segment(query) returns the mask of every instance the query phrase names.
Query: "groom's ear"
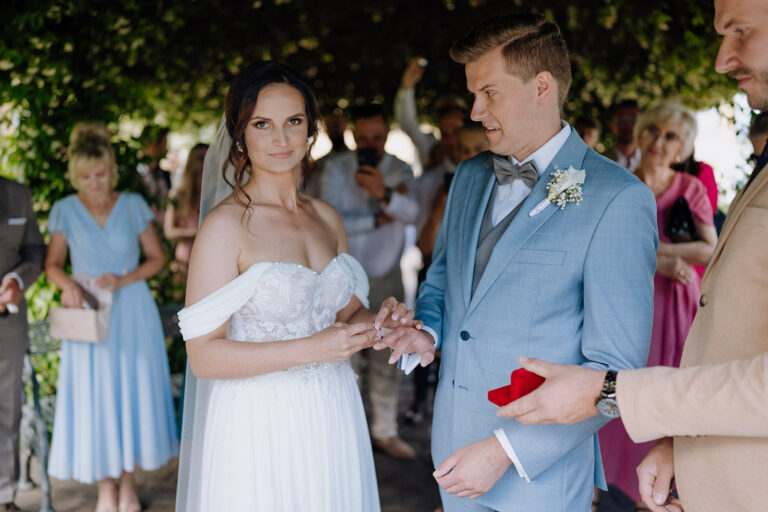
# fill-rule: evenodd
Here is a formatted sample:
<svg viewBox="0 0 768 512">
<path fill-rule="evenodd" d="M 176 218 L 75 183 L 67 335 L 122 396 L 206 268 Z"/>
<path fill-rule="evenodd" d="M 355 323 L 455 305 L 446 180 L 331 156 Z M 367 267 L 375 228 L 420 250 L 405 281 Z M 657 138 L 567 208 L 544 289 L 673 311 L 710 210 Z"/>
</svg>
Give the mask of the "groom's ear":
<svg viewBox="0 0 768 512">
<path fill-rule="evenodd" d="M 557 83 L 553 75 L 548 71 L 540 71 L 534 78 L 537 89 L 537 103 L 541 105 L 545 104 L 550 101 L 557 99 Z"/>
</svg>

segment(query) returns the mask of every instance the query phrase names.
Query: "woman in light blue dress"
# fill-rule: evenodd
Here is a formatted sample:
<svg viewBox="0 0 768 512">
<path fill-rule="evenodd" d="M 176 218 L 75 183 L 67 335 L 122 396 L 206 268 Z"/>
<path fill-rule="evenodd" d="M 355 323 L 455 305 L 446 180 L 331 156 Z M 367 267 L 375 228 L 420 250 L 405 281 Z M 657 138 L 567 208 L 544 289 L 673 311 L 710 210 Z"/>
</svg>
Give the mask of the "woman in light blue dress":
<svg viewBox="0 0 768 512">
<path fill-rule="evenodd" d="M 149 471 L 161 467 L 179 453 L 167 357 L 159 312 L 145 280 L 158 272 L 165 263 L 160 243 L 152 223 L 153 213 L 138 194 L 119 193 L 113 189 L 116 176 L 114 155 L 105 125 L 89 122 L 77 125 L 73 131 L 68 152 L 70 178 L 78 192 L 55 203 L 49 217 L 50 242 L 45 268 L 48 278 L 62 289 L 62 304 L 67 307 L 83 307 L 83 291 L 63 269 L 68 252 L 73 272 L 95 277 L 97 286 L 114 290 L 107 339 L 99 344 L 62 340 L 57 396 L 49 472 L 57 479 L 72 479 L 85 483 L 100 482 L 96 512 L 137 512 L 141 510 L 132 476 L 136 466 Z"/>
</svg>

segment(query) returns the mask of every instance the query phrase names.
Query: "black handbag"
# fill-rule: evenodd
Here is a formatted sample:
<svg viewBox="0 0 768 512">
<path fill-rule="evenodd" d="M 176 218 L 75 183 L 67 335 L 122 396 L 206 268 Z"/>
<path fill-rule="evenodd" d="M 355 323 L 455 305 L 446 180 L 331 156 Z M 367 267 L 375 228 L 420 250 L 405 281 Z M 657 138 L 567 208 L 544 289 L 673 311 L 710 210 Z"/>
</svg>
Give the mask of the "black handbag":
<svg viewBox="0 0 768 512">
<path fill-rule="evenodd" d="M 667 233 L 670 239 L 674 243 L 684 243 L 699 240 L 693 216 L 686 200 L 683 196 L 677 198 L 670 211 L 667 229 Z"/>
</svg>

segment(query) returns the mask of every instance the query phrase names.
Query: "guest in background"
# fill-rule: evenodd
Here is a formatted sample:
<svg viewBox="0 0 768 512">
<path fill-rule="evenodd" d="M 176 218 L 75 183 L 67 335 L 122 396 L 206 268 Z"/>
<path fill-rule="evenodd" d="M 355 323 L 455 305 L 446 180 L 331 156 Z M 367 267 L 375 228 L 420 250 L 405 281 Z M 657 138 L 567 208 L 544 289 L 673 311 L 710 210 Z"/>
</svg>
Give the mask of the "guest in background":
<svg viewBox="0 0 768 512">
<path fill-rule="evenodd" d="M 34 282 L 41 271 L 46 249 L 33 210 L 30 190 L 25 186 L 0 177 L 0 511 L 16 511 L 21 510 L 13 503 L 19 474 L 19 428 L 22 404 L 22 375 L 23 359 L 27 344 L 27 310 L 23 290 Z"/>
<path fill-rule="evenodd" d="M 641 111 L 637 100 L 623 100 L 615 106 L 610 129 L 615 137 L 615 145 L 605 151 L 605 155 L 633 173 L 637 169 L 640 159 L 640 150 L 635 139 L 635 125 Z"/>
<path fill-rule="evenodd" d="M 344 134 L 348 127 L 347 119 L 343 112 L 340 108 L 335 108 L 323 114 L 323 125 L 332 145 L 329 155 L 345 152 L 349 150 L 344 139 Z"/>
<path fill-rule="evenodd" d="M 349 151 L 344 139 L 344 134 L 347 129 L 347 119 L 343 112 L 340 108 L 336 108 L 323 114 L 323 127 L 332 144 L 330 151 L 315 162 L 308 152 L 301 164 L 301 181 L 300 190 L 312 197 L 316 198 L 320 198 L 320 179 L 322 168 L 326 161 L 339 154 L 344 153 Z"/>
<path fill-rule="evenodd" d="M 593 149 L 599 140 L 601 131 L 601 125 L 596 119 L 590 116 L 578 116 L 574 122 L 573 127 L 588 147 Z"/>
<path fill-rule="evenodd" d="M 690 174 L 673 171 L 672 165 L 685 159 L 692 153 L 696 130 L 696 122 L 692 113 L 681 105 L 673 103 L 663 103 L 641 115 L 637 122 L 636 131 L 641 157 L 636 174 L 655 194 L 657 205 L 657 220 L 660 243 L 657 254 L 657 267 L 654 282 L 654 311 L 650 350 L 647 366 L 679 366 L 684 343 L 696 312 L 701 291 L 699 275 L 694 270 L 694 265 L 705 265 L 713 253 L 717 239 L 713 221 L 712 207 L 705 186 Z M 599 435 L 607 482 L 617 487 L 642 507 L 635 468 L 652 447 L 652 443 L 635 444 L 630 440 L 621 421 L 612 421 L 600 430 Z M 698 240 L 674 244 L 669 231 L 670 213 L 674 204 L 680 197 L 684 198 L 693 217 Z"/>
<path fill-rule="evenodd" d="M 422 228 L 419 234 L 417 245 L 422 253 L 423 265 L 419 275 L 419 282 L 423 281 L 428 267 L 431 261 L 431 255 L 444 212 L 447 194 L 454 174 L 443 173 L 440 180 L 434 185 L 435 193 Z M 457 141 L 454 150 L 453 159 L 459 163 L 469 159 L 487 150 L 489 145 L 482 123 L 471 122 L 458 130 L 456 136 Z M 427 176 L 423 176 L 419 181 L 431 179 Z"/>
<path fill-rule="evenodd" d="M 176 241 L 175 256 L 175 263 L 176 269 L 185 273 L 189 260 L 194 239 L 198 229 L 202 177 L 204 160 L 208 145 L 199 143 L 190 150 L 182 176 L 180 186 L 170 192 L 170 201 L 164 215 L 164 234 L 167 239 Z"/>
<path fill-rule="evenodd" d="M 143 190 L 143 195 L 149 202 L 158 222 L 162 221 L 163 213 L 171 186 L 170 174 L 160 167 L 160 162 L 168 154 L 167 140 L 169 129 L 154 125 L 149 125 L 144 128 L 139 139 L 142 145 L 142 149 L 139 154 L 140 162 L 137 166 L 137 171 L 142 178 Z"/>
<path fill-rule="evenodd" d="M 422 57 L 417 57 L 410 61 L 402 76 L 401 84 L 396 96 L 394 107 L 395 120 L 401 128 L 411 139 L 418 151 L 422 169 L 426 170 L 444 163 L 449 173 L 454 173 L 457 163 L 453 158 L 456 132 L 464 123 L 466 115 L 466 104 L 461 98 L 453 96 L 447 96 L 437 100 L 435 122 L 440 134 L 439 140 L 433 133 L 423 133 L 420 129 L 414 88 L 421 79 L 425 70 L 426 60 Z"/>
<path fill-rule="evenodd" d="M 389 130 L 388 122 L 380 105 L 370 104 L 356 107 L 352 112 L 353 129 L 357 150 L 336 155 L 324 162 L 321 177 L 321 198 L 338 210 L 348 236 L 350 254 L 362 264 L 370 281 L 370 302 L 378 305 L 391 295 L 403 301 L 404 291 L 400 262 L 405 242 L 405 226 L 416 222 L 419 208 L 415 191 L 416 186 L 410 166 L 384 150 Z M 368 378 L 372 414 L 370 429 L 374 444 L 394 458 L 409 459 L 415 457 L 415 450 L 398 436 L 397 417 L 401 372 L 397 367 L 388 364 L 389 351 L 367 349 L 354 355 L 352 361 L 359 375 Z"/>
<path fill-rule="evenodd" d="M 179 453 L 168 364 L 159 312 L 145 280 L 162 270 L 164 259 L 159 238 L 153 226 L 151 210 L 139 195 L 120 193 L 113 189 L 117 179 L 114 153 L 102 122 L 85 122 L 74 126 L 68 150 L 69 179 L 78 192 L 55 202 L 49 216 L 50 244 L 45 263 L 46 276 L 62 290 L 62 305 L 74 308 L 83 307 L 84 290 L 63 270 L 69 253 L 73 272 L 97 277 L 96 285 L 114 291 L 107 339 L 99 344 L 62 340 L 56 405 L 49 473 L 59 479 L 73 479 L 85 483 L 99 482 L 96 512 L 137 512 L 141 510 L 133 478 L 135 467 L 151 470 L 161 467 Z"/>
</svg>

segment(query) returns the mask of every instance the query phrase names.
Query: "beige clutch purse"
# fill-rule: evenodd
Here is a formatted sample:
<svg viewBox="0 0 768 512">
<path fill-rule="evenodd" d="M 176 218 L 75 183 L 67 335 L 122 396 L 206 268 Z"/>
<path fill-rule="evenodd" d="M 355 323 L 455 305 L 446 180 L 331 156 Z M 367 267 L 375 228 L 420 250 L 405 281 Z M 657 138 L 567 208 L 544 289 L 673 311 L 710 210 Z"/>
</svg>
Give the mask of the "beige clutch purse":
<svg viewBox="0 0 768 512">
<path fill-rule="evenodd" d="M 95 285 L 96 278 L 83 274 L 74 274 L 70 277 L 83 289 L 84 303 L 84 308 L 52 308 L 49 312 L 48 320 L 51 336 L 60 339 L 95 343 L 104 341 L 107 337 L 110 313 L 113 300 L 113 292 Z"/>
</svg>

